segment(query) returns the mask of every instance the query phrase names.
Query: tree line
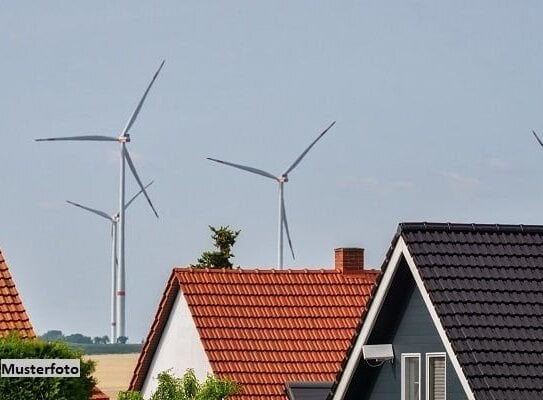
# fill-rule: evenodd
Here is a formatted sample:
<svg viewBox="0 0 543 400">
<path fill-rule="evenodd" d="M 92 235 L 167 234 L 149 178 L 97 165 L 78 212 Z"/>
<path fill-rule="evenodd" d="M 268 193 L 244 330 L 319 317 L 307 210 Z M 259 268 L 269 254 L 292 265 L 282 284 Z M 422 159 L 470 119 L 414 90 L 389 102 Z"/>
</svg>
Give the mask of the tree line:
<svg viewBox="0 0 543 400">
<path fill-rule="evenodd" d="M 69 343 L 80 344 L 107 344 L 111 343 L 109 336 L 106 335 L 102 336 L 96 336 L 92 338 L 79 333 L 64 335 L 61 330 L 49 330 L 44 334 L 40 336 L 40 339 L 44 341 L 64 341 Z M 129 338 L 122 336 L 118 338 L 117 343 L 126 344 Z"/>
</svg>

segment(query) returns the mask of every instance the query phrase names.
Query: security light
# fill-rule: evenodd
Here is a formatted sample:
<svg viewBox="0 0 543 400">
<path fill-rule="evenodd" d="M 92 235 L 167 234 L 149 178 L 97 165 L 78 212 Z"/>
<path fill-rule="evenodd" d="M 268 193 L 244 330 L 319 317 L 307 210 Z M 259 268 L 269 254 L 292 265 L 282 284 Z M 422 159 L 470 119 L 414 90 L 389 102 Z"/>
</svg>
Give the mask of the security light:
<svg viewBox="0 0 543 400">
<path fill-rule="evenodd" d="M 375 345 L 365 345 L 362 347 L 363 353 L 363 358 L 366 360 L 378 361 L 382 361 L 382 362 L 394 359 L 394 354 L 392 344 L 379 344 Z"/>
</svg>

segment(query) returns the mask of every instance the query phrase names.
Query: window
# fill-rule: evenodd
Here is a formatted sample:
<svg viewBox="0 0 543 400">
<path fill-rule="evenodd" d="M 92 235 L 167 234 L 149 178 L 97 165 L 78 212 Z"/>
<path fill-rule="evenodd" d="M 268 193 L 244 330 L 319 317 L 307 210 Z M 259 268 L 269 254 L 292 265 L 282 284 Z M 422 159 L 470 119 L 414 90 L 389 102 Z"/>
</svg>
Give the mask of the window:
<svg viewBox="0 0 543 400">
<path fill-rule="evenodd" d="M 402 386 L 401 391 L 401 400 L 420 400 L 420 354 L 402 354 L 401 363 L 401 381 Z"/>
<path fill-rule="evenodd" d="M 446 359 L 444 353 L 426 353 L 426 386 L 427 400 L 446 400 Z"/>
</svg>

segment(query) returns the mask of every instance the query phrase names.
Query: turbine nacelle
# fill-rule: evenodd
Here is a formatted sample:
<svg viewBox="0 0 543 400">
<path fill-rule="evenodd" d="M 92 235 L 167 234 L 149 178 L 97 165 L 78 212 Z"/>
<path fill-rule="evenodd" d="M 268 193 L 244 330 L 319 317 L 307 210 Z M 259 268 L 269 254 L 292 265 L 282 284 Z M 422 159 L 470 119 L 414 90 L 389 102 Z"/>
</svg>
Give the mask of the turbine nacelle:
<svg viewBox="0 0 543 400">
<path fill-rule="evenodd" d="M 131 141 L 130 136 L 129 134 L 126 134 L 119 136 L 118 141 L 121 143 L 127 143 Z"/>
<path fill-rule="evenodd" d="M 73 206 L 80 208 L 97 215 L 112 222 L 114 224 L 118 223 L 120 219 L 120 212 L 117 212 L 112 215 L 100 210 L 96 209 L 77 203 L 67 200 L 66 202 Z M 144 188 L 139 190 L 125 205 L 125 210 L 143 193 L 143 189 L 146 189 L 152 185 L 154 181 L 149 182 Z"/>
<path fill-rule="evenodd" d="M 277 178 L 279 183 L 284 183 L 288 182 L 289 178 L 288 180 L 288 175 L 281 175 L 281 176 Z"/>
</svg>

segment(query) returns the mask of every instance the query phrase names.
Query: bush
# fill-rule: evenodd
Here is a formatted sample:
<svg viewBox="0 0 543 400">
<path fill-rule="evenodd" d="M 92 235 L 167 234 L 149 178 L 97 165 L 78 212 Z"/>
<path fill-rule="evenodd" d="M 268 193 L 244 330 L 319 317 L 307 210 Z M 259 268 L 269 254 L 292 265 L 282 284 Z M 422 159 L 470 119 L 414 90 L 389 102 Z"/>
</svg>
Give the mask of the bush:
<svg viewBox="0 0 543 400">
<path fill-rule="evenodd" d="M 182 378 L 175 377 L 170 371 L 164 371 L 158 374 L 158 387 L 149 400 L 221 400 L 226 399 L 230 396 L 241 392 L 240 385 L 228 379 L 222 379 L 212 375 L 208 375 L 204 382 L 199 382 L 192 369 L 188 369 L 185 373 Z M 143 400 L 142 396 L 137 392 L 120 392 L 116 400 Z"/>
<path fill-rule="evenodd" d="M 0 338 L 0 359 L 81 359 L 81 375 L 77 378 L 10 378 L 0 379 L 0 399 L 5 400 L 36 399 L 41 400 L 88 400 L 91 396 L 92 390 L 95 385 L 95 380 L 91 375 L 94 370 L 94 362 L 82 360 L 82 353 L 73 350 L 64 343 L 60 342 L 45 342 L 35 339 L 23 339 L 13 333 L 4 338 Z"/>
<path fill-rule="evenodd" d="M 134 391 L 123 391 L 125 392 L 120 392 L 118 395 L 117 400 L 144 400 L 142 395 L 138 392 Z"/>
</svg>

